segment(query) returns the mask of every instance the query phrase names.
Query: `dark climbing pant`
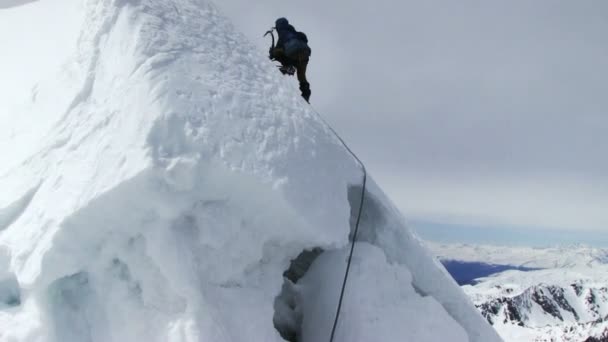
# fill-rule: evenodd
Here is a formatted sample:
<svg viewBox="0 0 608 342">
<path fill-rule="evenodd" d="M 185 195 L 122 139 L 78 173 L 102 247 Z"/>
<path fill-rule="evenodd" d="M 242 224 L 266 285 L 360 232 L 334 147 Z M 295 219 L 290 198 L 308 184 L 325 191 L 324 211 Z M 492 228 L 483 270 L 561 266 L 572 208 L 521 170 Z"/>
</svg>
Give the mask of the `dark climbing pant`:
<svg viewBox="0 0 608 342">
<path fill-rule="evenodd" d="M 308 62 L 309 62 L 310 52 L 309 50 L 301 50 L 297 52 L 291 56 L 286 56 L 283 49 L 279 48 L 275 48 L 271 53 L 271 57 L 276 60 L 280 62 L 284 66 L 294 66 L 297 71 L 297 76 L 300 86 L 300 90 L 303 97 L 308 103 L 311 95 L 310 85 L 306 77 L 306 73 Z"/>
</svg>

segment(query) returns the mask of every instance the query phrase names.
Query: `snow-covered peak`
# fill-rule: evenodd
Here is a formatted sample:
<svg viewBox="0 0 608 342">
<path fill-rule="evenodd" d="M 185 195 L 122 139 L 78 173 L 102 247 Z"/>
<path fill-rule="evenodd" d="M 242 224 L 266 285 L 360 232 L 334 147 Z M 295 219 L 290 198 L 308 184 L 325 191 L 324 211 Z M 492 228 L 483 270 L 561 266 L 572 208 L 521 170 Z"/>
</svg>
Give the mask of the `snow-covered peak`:
<svg viewBox="0 0 608 342">
<path fill-rule="evenodd" d="M 562 268 L 528 271 L 507 271 L 490 277 L 479 279 L 477 284 L 462 287 L 479 309 L 482 314 L 500 333 L 505 340 L 548 341 L 595 341 L 594 338 L 600 341 L 608 335 L 608 266 L 597 266 L 591 267 Z"/>
<path fill-rule="evenodd" d="M 476 279 L 473 285 L 464 285 L 462 288 L 473 301 L 481 313 L 497 330 L 506 341 L 605 341 L 608 336 L 608 264 L 606 264 L 606 250 L 579 245 L 575 246 L 546 248 L 532 248 L 499 246 L 467 245 L 428 243 L 444 262 L 448 260 L 468 266 L 472 268 L 491 265 L 512 266 L 527 266 L 532 268 L 509 270 Z"/>
<path fill-rule="evenodd" d="M 300 97 L 295 84 L 279 75 L 265 56 L 243 38 L 210 2 L 197 0 L 67 0 L 34 2 L 0 11 L 0 37 L 11 49 L 0 65 L 2 75 L 18 75 L 20 70 L 33 70 L 0 101 L 0 341 L 280 341 L 292 337 L 300 341 L 318 341 L 329 337 L 345 268 L 349 237 L 360 200 L 362 169 L 331 131 Z M 366 190 L 361 230 L 335 341 L 410 340 L 494 341 L 499 338 L 456 285 L 404 225 L 402 217 L 371 179 Z M 320 252 L 306 258 L 300 276 L 289 279 L 290 261 L 312 248 Z M 20 32 L 36 31 L 41 35 L 24 42 Z M 55 46 L 41 43 L 56 36 L 62 37 Z M 24 53 L 33 66 L 16 63 Z M 49 11 L 60 13 L 49 19 Z"/>
</svg>

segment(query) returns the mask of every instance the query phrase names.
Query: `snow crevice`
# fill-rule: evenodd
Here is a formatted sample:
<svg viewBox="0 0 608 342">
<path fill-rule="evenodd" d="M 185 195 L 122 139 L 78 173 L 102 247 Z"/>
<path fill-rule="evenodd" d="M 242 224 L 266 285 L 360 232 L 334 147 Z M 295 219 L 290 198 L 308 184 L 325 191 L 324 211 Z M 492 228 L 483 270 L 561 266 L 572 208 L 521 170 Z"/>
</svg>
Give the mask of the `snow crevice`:
<svg viewBox="0 0 608 342">
<path fill-rule="evenodd" d="M 283 274 L 283 283 L 281 291 L 274 301 L 274 311 L 273 322 L 275 327 L 283 339 L 290 342 L 297 342 L 301 339 L 303 315 L 301 301 L 306 300 L 299 291 L 297 285 L 298 281 L 304 276 L 311 266 L 314 261 L 325 251 L 321 248 L 316 246 L 316 248 L 304 250 L 294 259 L 290 261 L 290 266 Z"/>
<path fill-rule="evenodd" d="M 18 283 L 17 279 L 14 274 L 10 274 L 3 279 L 0 279 L 0 309 L 15 307 L 21 305 L 21 290 Z"/>
<path fill-rule="evenodd" d="M 0 246 L 0 310 L 4 310 L 19 306 L 22 304 L 22 295 L 20 285 L 16 276 L 13 272 L 10 271 L 10 254 L 8 250 Z"/>
</svg>

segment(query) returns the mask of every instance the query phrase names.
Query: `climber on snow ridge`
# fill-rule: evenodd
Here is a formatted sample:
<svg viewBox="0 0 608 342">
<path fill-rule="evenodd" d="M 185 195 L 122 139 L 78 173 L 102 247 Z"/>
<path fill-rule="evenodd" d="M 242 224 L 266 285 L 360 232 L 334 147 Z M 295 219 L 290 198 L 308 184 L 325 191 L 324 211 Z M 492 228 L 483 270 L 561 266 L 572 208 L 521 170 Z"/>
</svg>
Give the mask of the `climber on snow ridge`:
<svg viewBox="0 0 608 342">
<path fill-rule="evenodd" d="M 276 60 L 283 65 L 279 68 L 283 74 L 288 74 L 293 75 L 297 70 L 297 77 L 300 84 L 300 89 L 303 97 L 308 103 L 311 93 L 310 86 L 306 78 L 306 70 L 311 52 L 308 42 L 307 36 L 303 32 L 299 32 L 284 18 L 278 18 L 275 23 L 275 28 L 279 36 L 276 46 L 274 46 L 274 40 L 269 52 L 271 60 Z"/>
</svg>

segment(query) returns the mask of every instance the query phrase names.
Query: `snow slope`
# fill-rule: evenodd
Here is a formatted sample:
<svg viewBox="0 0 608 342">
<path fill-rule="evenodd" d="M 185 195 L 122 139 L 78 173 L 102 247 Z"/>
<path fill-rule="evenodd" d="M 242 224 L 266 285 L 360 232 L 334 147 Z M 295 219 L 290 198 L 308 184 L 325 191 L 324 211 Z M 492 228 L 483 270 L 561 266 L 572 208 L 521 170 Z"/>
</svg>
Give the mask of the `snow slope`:
<svg viewBox="0 0 608 342">
<path fill-rule="evenodd" d="M 362 175 L 359 166 L 319 117 L 301 99 L 295 83 L 280 76 L 264 56 L 243 38 L 210 2 L 198 0 L 65 0 L 11 3 L 18 6 L 0 10 L 0 39 L 9 53 L 0 55 L 0 70 L 5 77 L 0 86 L 0 292 L 0 341 L 282 341 L 272 321 L 283 321 L 297 332 L 298 341 L 326 341 L 335 313 Z M 405 226 L 399 213 L 372 180 L 367 191 L 359 242 L 335 341 L 446 341 L 492 341 L 500 339 L 452 280 Z M 291 259 L 316 246 L 325 250 L 297 283 L 283 279 Z"/>
</svg>

